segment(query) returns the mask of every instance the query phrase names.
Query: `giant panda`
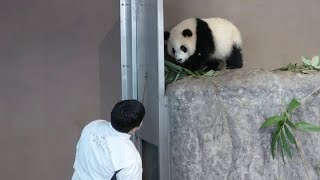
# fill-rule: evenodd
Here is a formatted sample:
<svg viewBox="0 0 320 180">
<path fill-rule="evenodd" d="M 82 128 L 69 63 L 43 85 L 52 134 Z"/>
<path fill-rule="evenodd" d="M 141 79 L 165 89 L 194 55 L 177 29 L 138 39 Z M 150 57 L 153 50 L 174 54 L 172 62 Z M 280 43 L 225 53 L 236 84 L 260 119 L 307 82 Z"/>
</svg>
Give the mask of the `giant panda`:
<svg viewBox="0 0 320 180">
<path fill-rule="evenodd" d="M 203 19 L 197 18 L 191 18 L 184 20 L 171 29 L 169 33 L 167 30 L 164 34 L 165 42 L 165 48 L 167 49 L 167 53 L 180 65 L 194 71 L 206 68 L 214 70 L 221 70 L 225 68 L 233 69 L 236 68 L 241 68 L 243 65 L 241 49 L 242 49 L 242 40 L 241 35 L 236 26 L 227 20 L 222 18 L 207 18 Z"/>
</svg>

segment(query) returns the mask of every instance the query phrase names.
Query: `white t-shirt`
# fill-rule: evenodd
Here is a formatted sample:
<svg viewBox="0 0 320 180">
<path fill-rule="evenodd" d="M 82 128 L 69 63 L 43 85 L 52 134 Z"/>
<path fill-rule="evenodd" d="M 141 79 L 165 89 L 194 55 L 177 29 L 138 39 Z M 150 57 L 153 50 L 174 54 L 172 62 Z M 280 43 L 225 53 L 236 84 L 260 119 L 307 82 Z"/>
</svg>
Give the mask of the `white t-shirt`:
<svg viewBox="0 0 320 180">
<path fill-rule="evenodd" d="M 142 180 L 142 167 L 141 158 L 130 138 L 129 134 L 116 131 L 112 126 L 110 122 L 103 120 L 96 120 L 86 125 L 82 132 L 76 148 L 76 155 L 74 165 L 74 173 L 71 180 L 110 180 L 116 171 L 122 170 L 116 174 L 117 180 Z"/>
</svg>

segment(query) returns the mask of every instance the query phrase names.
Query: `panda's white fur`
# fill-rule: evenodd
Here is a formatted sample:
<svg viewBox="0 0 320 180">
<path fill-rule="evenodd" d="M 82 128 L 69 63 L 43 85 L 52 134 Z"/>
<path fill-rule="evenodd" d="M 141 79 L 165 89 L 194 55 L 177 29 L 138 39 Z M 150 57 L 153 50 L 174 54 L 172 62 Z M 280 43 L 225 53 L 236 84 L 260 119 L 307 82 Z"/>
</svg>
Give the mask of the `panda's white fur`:
<svg viewBox="0 0 320 180">
<path fill-rule="evenodd" d="M 242 44 L 242 42 L 241 35 L 239 31 L 232 23 L 227 20 L 220 18 L 210 18 L 206 19 L 202 19 L 209 24 L 209 26 L 212 31 L 215 43 L 216 49 L 216 53 L 212 55 L 215 58 L 221 59 L 229 55 L 232 49 L 233 45 L 235 45 L 241 48 Z"/>
<path fill-rule="evenodd" d="M 178 63 L 183 63 L 188 60 L 189 57 L 193 55 L 196 51 L 197 31 L 197 18 L 190 18 L 185 20 L 184 20 L 171 29 L 169 38 L 167 42 L 167 51 L 169 55 L 175 58 Z M 242 45 L 242 40 L 241 35 L 237 27 L 227 20 L 222 18 L 207 18 L 203 19 L 200 19 L 206 22 L 211 31 L 213 39 L 214 45 L 215 50 L 208 55 L 213 59 L 217 59 L 224 60 L 232 53 L 234 46 L 241 49 Z M 192 36 L 186 38 L 182 33 L 186 29 L 191 30 Z M 183 52 L 180 47 L 183 45 L 187 48 L 187 52 Z M 175 52 L 173 54 L 173 47 Z M 242 58 L 241 60 L 241 67 L 242 65 Z"/>
<path fill-rule="evenodd" d="M 168 40 L 167 45 L 168 54 L 173 57 L 180 63 L 184 63 L 192 54 L 194 54 L 196 47 L 196 34 L 186 39 L 182 34 L 183 30 L 188 28 L 189 29 L 195 34 L 196 30 L 197 23 L 195 18 L 190 18 L 181 22 L 171 29 L 170 34 L 170 36 Z M 186 46 L 188 50 L 187 53 L 185 53 L 179 49 L 181 45 L 182 45 Z M 173 54 L 172 49 L 173 47 L 175 50 L 175 54 Z"/>
</svg>

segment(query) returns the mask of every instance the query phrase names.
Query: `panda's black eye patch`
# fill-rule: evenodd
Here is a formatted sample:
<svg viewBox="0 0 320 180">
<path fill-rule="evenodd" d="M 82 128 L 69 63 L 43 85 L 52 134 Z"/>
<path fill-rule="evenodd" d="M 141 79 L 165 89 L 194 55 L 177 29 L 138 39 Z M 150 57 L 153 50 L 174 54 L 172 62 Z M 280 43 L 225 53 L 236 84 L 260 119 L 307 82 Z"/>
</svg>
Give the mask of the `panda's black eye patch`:
<svg viewBox="0 0 320 180">
<path fill-rule="evenodd" d="M 182 35 L 185 37 L 191 37 L 192 35 L 192 33 L 190 29 L 185 29 L 184 31 L 183 29 Z"/>
<path fill-rule="evenodd" d="M 187 52 L 187 48 L 186 47 L 182 45 L 180 48 L 180 50 L 184 52 L 185 54 Z"/>
<path fill-rule="evenodd" d="M 174 48 L 172 48 L 172 53 L 175 54 L 175 52 L 176 52 Z"/>
</svg>

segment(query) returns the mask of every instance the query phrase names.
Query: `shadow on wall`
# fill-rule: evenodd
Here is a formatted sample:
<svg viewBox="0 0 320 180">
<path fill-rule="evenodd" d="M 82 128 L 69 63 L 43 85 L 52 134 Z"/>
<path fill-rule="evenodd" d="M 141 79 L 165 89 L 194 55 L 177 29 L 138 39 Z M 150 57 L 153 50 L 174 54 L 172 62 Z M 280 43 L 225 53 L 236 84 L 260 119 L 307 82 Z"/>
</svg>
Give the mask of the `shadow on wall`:
<svg viewBox="0 0 320 180">
<path fill-rule="evenodd" d="M 121 21 L 117 20 L 109 32 L 107 32 L 99 47 L 99 55 L 100 73 L 99 73 L 101 85 L 100 88 L 101 101 L 100 117 L 107 120 L 110 120 L 110 113 L 115 103 L 121 100 L 121 64 L 120 41 L 120 22 Z"/>
</svg>

